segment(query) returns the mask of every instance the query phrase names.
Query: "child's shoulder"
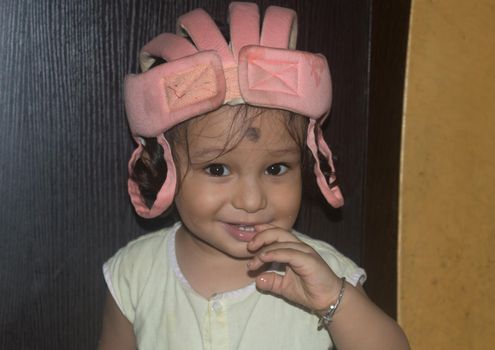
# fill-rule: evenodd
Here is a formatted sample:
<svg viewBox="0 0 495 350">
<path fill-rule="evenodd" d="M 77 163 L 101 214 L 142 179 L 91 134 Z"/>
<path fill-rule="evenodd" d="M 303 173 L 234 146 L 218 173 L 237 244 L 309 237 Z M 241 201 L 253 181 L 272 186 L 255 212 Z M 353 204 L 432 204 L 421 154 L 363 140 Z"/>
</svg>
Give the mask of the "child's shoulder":
<svg viewBox="0 0 495 350">
<path fill-rule="evenodd" d="M 110 258 L 104 263 L 103 268 L 105 279 L 115 299 L 118 300 L 125 297 L 121 294 L 126 290 L 130 289 L 129 293 L 136 292 L 132 295 L 140 294 L 135 290 L 141 290 L 154 275 L 157 269 L 162 271 L 167 268 L 168 262 L 169 238 L 174 233 L 180 225 L 176 224 L 170 227 L 161 229 L 157 231 L 143 235 L 130 242 L 125 246 L 121 248 Z"/>
<path fill-rule="evenodd" d="M 118 261 L 125 264 L 125 263 L 134 264 L 138 262 L 145 265 L 147 261 L 151 262 L 158 257 L 164 256 L 167 248 L 168 237 L 175 232 L 180 225 L 181 224 L 177 223 L 171 227 L 163 228 L 157 231 L 145 234 L 127 243 L 127 245 L 119 249 L 109 261 Z"/>
<path fill-rule="evenodd" d="M 180 224 L 176 222 L 173 226 L 162 228 L 156 231 L 144 234 L 129 242 L 127 244 L 124 248 L 128 250 L 140 250 L 153 249 L 160 245 L 161 243 L 166 241 L 167 237 L 171 234 L 175 233 Z"/>
<path fill-rule="evenodd" d="M 328 243 L 308 236 L 293 229 L 293 233 L 302 241 L 314 249 L 325 261 L 339 277 L 345 276 L 348 281 L 356 287 L 357 283 L 363 284 L 366 279 L 366 272 L 349 258 L 340 252 L 334 247 Z"/>
</svg>

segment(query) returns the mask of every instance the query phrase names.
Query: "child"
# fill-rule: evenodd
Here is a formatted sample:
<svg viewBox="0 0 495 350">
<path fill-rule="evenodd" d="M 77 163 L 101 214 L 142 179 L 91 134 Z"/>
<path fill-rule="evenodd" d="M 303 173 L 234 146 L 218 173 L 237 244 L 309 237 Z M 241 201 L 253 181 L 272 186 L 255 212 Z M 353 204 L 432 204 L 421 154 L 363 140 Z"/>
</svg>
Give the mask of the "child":
<svg viewBox="0 0 495 350">
<path fill-rule="evenodd" d="M 312 239 L 292 229 L 300 207 L 303 170 L 306 166 L 306 144 L 311 151 L 318 184 L 328 202 L 337 208 L 344 203 L 336 182 L 330 151 L 322 137 L 320 126 L 330 107 L 331 84 L 327 63 L 323 56 L 294 50 L 297 30 L 295 13 L 291 10 L 271 6 L 266 11 L 260 37 L 258 8 L 255 4 L 236 2 L 230 5 L 230 47 L 210 17 L 202 10 L 193 11 L 179 18 L 179 32 L 193 41 L 166 32 L 145 45 L 141 54 L 142 74 L 128 77 L 125 86 L 126 106 L 130 128 L 138 144 L 129 164 L 129 194 L 138 214 L 145 217 L 154 217 L 166 211 L 173 202 L 181 220 L 173 226 L 144 236 L 128 244 L 104 265 L 104 274 L 109 288 L 99 349 L 330 349 L 334 345 L 340 349 L 408 349 L 407 341 L 400 327 L 367 298 L 361 285 L 365 279 L 365 272 L 326 243 Z M 319 152 L 331 169 L 328 183 L 320 169 Z M 166 63 L 153 67 L 157 57 L 165 59 Z"/>
</svg>

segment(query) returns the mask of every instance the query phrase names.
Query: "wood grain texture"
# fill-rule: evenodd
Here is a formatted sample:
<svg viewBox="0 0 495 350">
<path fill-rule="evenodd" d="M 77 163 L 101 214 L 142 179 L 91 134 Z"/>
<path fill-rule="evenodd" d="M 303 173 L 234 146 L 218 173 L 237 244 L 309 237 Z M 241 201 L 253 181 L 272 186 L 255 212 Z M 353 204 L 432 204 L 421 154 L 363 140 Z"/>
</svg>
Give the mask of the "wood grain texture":
<svg viewBox="0 0 495 350">
<path fill-rule="evenodd" d="M 225 21 L 228 1 L 200 1 L 128 0 L 124 1 L 2 0 L 0 4 L 0 148 L 0 207 L 0 282 L 0 349 L 94 349 L 97 343 L 105 285 L 101 274 L 101 264 L 130 239 L 167 224 L 167 220 L 142 220 L 133 213 L 126 191 L 127 161 L 134 147 L 126 125 L 122 96 L 122 85 L 125 74 L 137 71 L 137 55 L 140 47 L 158 33 L 175 30 L 175 18 L 201 5 L 216 18 Z M 318 195 L 315 201 L 305 201 L 297 227 L 313 236 L 329 241 L 359 263 L 363 262 L 364 196 L 369 94 L 370 1 L 293 0 L 289 1 L 257 1 L 263 10 L 269 3 L 295 8 L 299 15 L 299 49 L 323 52 L 328 57 L 334 83 L 334 104 L 325 134 L 335 153 L 340 183 L 346 197 L 346 206 L 339 210 L 330 209 Z"/>
<path fill-rule="evenodd" d="M 331 114 L 324 125 L 325 137 L 332 150 L 337 170 L 337 177 L 345 198 L 345 206 L 337 210 L 330 207 L 316 190 L 316 200 L 306 201 L 301 213 L 299 225 L 304 232 L 309 232 L 314 236 L 332 243 L 358 263 L 361 261 L 361 234 L 353 234 L 362 231 L 362 201 L 366 135 L 367 115 L 369 28 L 369 5 L 361 1 L 338 2 L 326 3 L 324 7 L 316 6 L 300 10 L 301 31 L 300 35 L 302 49 L 324 53 L 328 59 L 334 88 Z M 319 15 L 321 11 L 325 16 Z"/>
<path fill-rule="evenodd" d="M 401 136 L 403 113 L 403 98 L 409 17 L 411 0 L 398 0 L 396 1 L 374 1 L 372 11 L 369 86 L 369 107 L 367 115 L 367 136 L 365 172 L 364 179 L 363 209 L 364 213 L 362 238 L 363 256 L 363 264 L 366 268 L 369 278 L 365 288 L 376 303 L 382 307 L 388 314 L 395 316 L 397 299 L 397 263 L 398 197 L 399 188 Z"/>
</svg>

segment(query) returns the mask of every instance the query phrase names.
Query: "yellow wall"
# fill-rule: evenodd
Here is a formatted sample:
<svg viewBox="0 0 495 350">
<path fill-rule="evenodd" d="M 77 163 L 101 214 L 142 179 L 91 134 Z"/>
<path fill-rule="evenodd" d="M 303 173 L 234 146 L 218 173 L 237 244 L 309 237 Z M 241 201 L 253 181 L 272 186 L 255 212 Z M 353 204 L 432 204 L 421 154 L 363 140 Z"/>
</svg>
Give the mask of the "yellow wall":
<svg viewBox="0 0 495 350">
<path fill-rule="evenodd" d="M 495 67 L 495 0 L 413 0 L 412 4 L 405 100 L 399 230 L 399 319 L 410 339 L 413 349 L 495 349 Z"/>
</svg>

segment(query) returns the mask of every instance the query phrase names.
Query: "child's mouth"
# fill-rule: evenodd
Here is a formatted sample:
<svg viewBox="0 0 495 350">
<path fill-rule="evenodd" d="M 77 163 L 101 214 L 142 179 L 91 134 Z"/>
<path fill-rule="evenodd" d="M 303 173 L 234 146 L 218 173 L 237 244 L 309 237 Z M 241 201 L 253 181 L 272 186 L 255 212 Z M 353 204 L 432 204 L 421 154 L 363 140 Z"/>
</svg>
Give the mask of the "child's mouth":
<svg viewBox="0 0 495 350">
<path fill-rule="evenodd" d="M 241 224 L 229 223 L 225 225 L 227 229 L 227 232 L 234 238 L 239 241 L 245 242 L 249 242 L 256 234 L 255 226 L 253 225 Z"/>
<path fill-rule="evenodd" d="M 242 225 L 238 225 L 239 230 L 247 232 L 255 232 L 255 230 L 254 226 L 250 225 L 244 225 L 240 224 Z"/>
</svg>

